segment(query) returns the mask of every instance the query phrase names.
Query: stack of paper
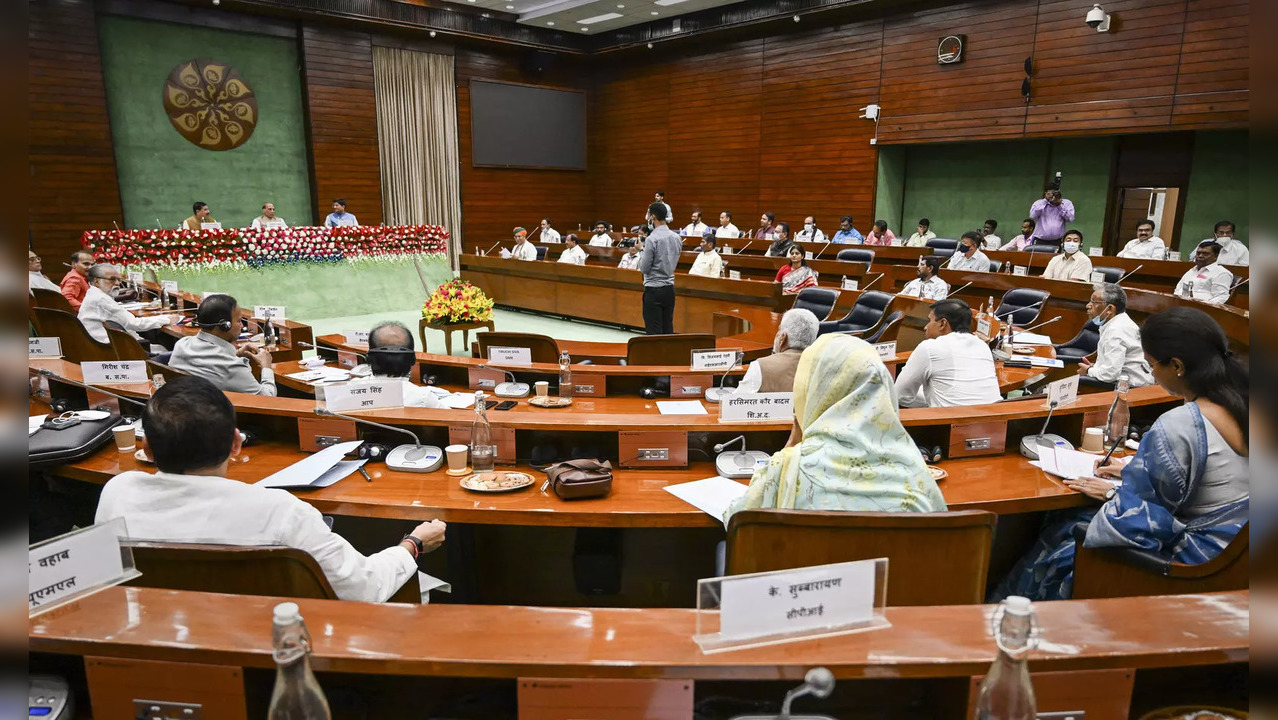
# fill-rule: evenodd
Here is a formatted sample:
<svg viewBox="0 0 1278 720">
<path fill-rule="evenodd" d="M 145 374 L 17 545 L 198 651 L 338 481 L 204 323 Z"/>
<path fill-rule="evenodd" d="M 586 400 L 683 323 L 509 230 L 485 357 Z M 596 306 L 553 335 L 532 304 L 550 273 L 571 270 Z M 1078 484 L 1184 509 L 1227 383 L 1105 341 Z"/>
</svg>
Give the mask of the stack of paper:
<svg viewBox="0 0 1278 720">
<path fill-rule="evenodd" d="M 324 366 L 320 366 L 315 369 L 293 373 L 286 375 L 288 378 L 311 384 L 317 384 L 331 382 L 338 382 L 348 380 L 351 376 L 349 371 L 340 368 Z"/>
<path fill-rule="evenodd" d="M 333 445 L 307 457 L 257 482 L 256 485 L 271 488 L 323 488 L 331 485 L 355 472 L 367 460 L 343 461 L 344 455 L 363 443 L 359 439 Z"/>
<path fill-rule="evenodd" d="M 666 415 L 707 415 L 708 413 L 700 401 L 694 400 L 689 401 L 659 401 L 656 403 L 661 414 Z"/>
<path fill-rule="evenodd" d="M 1066 479 L 1072 479 L 1093 476 L 1096 462 L 1100 459 L 1098 456 L 1060 446 L 1039 446 L 1039 460 L 1030 462 L 1048 473 Z"/>
<path fill-rule="evenodd" d="M 717 519 L 721 521 L 726 511 L 733 501 L 745 494 L 748 486 L 737 481 L 719 476 L 706 479 L 667 486 L 663 489 Z"/>
<path fill-rule="evenodd" d="M 1025 332 L 1014 333 L 1013 344 L 1038 345 L 1051 345 L 1052 341 L 1048 336 L 1035 333 Z"/>
</svg>

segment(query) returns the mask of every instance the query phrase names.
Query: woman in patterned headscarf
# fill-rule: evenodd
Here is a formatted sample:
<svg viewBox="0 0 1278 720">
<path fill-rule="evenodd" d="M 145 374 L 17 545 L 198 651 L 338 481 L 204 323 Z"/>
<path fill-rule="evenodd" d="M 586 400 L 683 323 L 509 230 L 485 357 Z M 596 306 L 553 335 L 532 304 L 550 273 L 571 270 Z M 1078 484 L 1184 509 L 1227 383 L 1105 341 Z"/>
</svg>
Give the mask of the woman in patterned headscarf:
<svg viewBox="0 0 1278 720">
<path fill-rule="evenodd" d="M 826 334 L 804 351 L 795 374 L 794 395 L 795 423 L 789 443 L 753 475 L 746 494 L 732 504 L 723 517 L 725 524 L 735 511 L 752 508 L 900 512 L 938 512 L 948 509 L 918 450 L 899 420 L 894 383 L 872 345 L 850 335 Z"/>
</svg>

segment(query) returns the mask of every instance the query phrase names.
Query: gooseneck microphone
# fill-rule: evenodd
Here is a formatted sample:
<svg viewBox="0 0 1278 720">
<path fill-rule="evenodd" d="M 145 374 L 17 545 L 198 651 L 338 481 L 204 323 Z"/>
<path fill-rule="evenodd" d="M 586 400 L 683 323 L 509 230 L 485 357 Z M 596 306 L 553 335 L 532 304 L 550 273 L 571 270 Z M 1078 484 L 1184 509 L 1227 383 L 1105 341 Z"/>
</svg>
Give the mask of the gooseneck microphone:
<svg viewBox="0 0 1278 720">
<path fill-rule="evenodd" d="M 499 397 L 508 398 L 519 398 L 528 397 L 530 390 L 529 384 L 518 382 L 513 372 L 492 366 L 488 364 L 481 364 L 477 366 L 480 369 L 494 370 L 506 374 L 509 378 L 509 382 L 499 383 L 494 389 L 494 394 Z"/>
<path fill-rule="evenodd" d="M 1132 270 L 1122 276 L 1117 280 L 1115 284 L 1119 284 L 1136 272 L 1143 268 L 1143 263 Z"/>
<path fill-rule="evenodd" d="M 391 450 L 386 457 L 386 464 L 390 469 L 412 472 L 431 472 L 441 467 L 443 460 L 443 451 L 436 446 L 424 445 L 416 434 L 408 430 L 358 417 L 334 412 L 318 406 L 314 412 L 318 416 L 334 417 L 407 435 L 413 439 L 413 445 L 400 445 Z"/>
<path fill-rule="evenodd" d="M 945 299 L 960 292 L 968 287 L 973 284 L 974 281 L 967 283 L 963 286 L 956 290 L 952 289 L 941 299 Z"/>
<path fill-rule="evenodd" d="M 817 667 L 808 671 L 803 684 L 787 693 L 784 699 L 780 712 L 777 717 L 778 720 L 792 720 L 791 707 L 794 700 L 803 696 L 810 695 L 823 699 L 828 697 L 832 694 L 835 684 L 835 679 L 831 671 L 824 667 Z"/>
</svg>

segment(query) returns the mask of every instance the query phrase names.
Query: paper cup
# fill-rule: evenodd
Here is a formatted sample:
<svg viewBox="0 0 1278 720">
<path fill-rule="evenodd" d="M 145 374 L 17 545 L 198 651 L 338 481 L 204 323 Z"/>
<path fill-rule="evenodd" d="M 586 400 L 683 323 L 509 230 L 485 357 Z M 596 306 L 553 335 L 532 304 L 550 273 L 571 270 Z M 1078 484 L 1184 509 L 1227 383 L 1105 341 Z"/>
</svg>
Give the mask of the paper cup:
<svg viewBox="0 0 1278 720">
<path fill-rule="evenodd" d="M 1101 427 L 1090 427 L 1085 429 L 1081 449 L 1086 452 L 1100 453 L 1104 451 L 1103 430 Z"/>
<path fill-rule="evenodd" d="M 544 397 L 548 396 L 549 385 L 548 381 L 538 381 L 534 384 L 536 396 L 540 397 Z"/>
<path fill-rule="evenodd" d="M 131 424 L 117 426 L 112 430 L 117 447 L 120 452 L 133 452 L 136 447 L 135 427 Z"/>
<path fill-rule="evenodd" d="M 468 450 L 468 446 L 463 444 L 448 445 L 445 449 L 449 474 L 461 474 L 467 472 Z"/>
</svg>

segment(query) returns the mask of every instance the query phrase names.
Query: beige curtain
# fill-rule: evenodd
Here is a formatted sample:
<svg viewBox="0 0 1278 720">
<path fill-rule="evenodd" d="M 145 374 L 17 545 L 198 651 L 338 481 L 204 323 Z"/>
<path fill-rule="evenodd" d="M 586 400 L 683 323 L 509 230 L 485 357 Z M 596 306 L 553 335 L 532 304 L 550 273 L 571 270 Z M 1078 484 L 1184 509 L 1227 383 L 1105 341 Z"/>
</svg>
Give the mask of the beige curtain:
<svg viewBox="0 0 1278 720">
<path fill-rule="evenodd" d="M 383 208 L 385 224 L 441 224 L 451 233 L 450 260 L 456 268 L 457 248 L 461 247 L 461 218 L 454 56 L 375 46 L 373 50 Z"/>
</svg>

